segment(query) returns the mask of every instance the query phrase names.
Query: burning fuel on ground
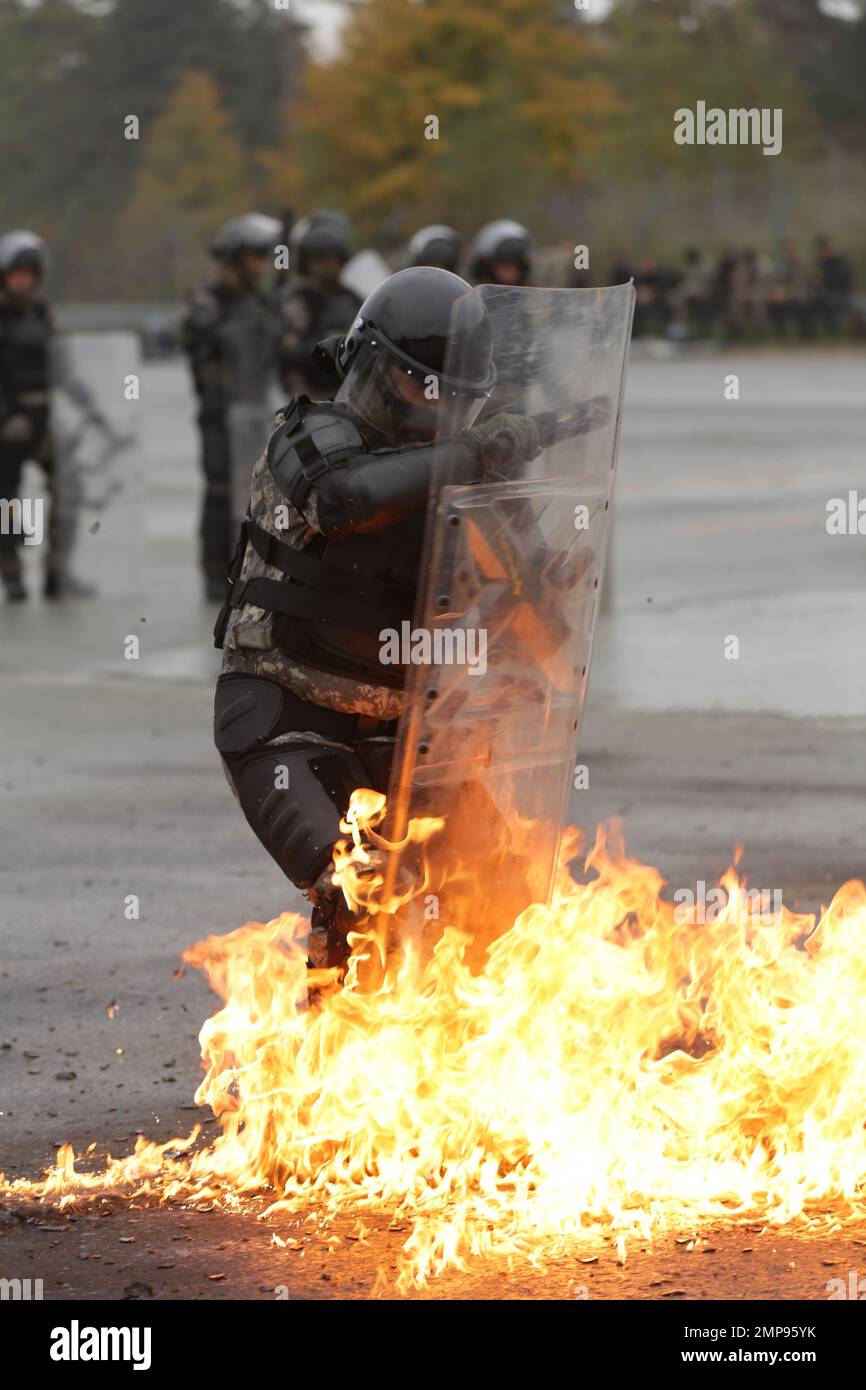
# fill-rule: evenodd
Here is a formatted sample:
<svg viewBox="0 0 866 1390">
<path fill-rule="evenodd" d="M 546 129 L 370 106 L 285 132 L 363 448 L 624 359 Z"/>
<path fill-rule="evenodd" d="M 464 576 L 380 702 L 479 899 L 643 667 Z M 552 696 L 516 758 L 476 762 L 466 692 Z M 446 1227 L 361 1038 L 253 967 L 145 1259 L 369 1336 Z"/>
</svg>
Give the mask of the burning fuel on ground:
<svg viewBox="0 0 866 1390">
<path fill-rule="evenodd" d="M 567 867 L 581 851 L 576 829 L 566 832 L 551 904 L 529 906 L 478 955 L 467 932 L 449 923 L 446 890 L 439 919 L 431 919 L 424 875 L 408 893 L 382 898 L 382 874 L 370 872 L 368 844 L 384 814 L 381 795 L 356 792 L 336 861 L 348 901 L 366 904 L 345 979 L 306 968 L 306 919 L 295 913 L 202 938 L 183 959 L 203 972 L 224 1003 L 199 1034 L 206 1073 L 195 1098 L 218 1117 L 221 1133 L 204 1149 L 193 1135 L 159 1144 L 140 1138 L 132 1155 L 95 1165 L 65 1144 L 41 1181 L 6 1181 L 3 1192 L 69 1208 L 117 1194 L 150 1202 L 239 1207 L 256 1201 L 260 1215 L 317 1208 L 327 1216 L 389 1214 L 407 1223 L 397 1288 L 419 1287 L 481 1254 L 536 1258 L 537 1252 L 612 1238 L 623 1261 L 635 1242 L 707 1223 L 754 1223 L 826 1230 L 866 1215 L 866 1064 L 859 1041 L 866 980 L 866 887 L 856 880 L 844 884 L 820 915 L 759 912 L 734 868 L 723 875 L 724 906 L 709 922 L 688 922 L 663 895 L 659 871 L 628 858 L 617 827 L 600 827 L 577 882 Z M 444 823 L 432 818 L 409 828 L 424 863 Z"/>
</svg>

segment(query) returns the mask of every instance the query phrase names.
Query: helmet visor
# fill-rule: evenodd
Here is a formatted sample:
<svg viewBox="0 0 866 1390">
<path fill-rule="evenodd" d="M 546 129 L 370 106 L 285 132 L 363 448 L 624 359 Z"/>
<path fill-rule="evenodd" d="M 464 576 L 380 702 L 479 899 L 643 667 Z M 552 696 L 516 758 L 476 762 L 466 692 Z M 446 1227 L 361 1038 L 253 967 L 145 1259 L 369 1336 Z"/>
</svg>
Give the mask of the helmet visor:
<svg viewBox="0 0 866 1390">
<path fill-rule="evenodd" d="M 429 442 L 437 438 L 446 420 L 450 433 L 466 428 L 473 423 L 488 399 L 489 392 L 466 392 L 450 384 L 431 369 L 424 370 L 421 366 L 409 367 L 383 344 L 380 338 L 377 344 L 363 343 L 335 399 L 345 404 L 367 424 L 394 445 L 416 442 Z"/>
</svg>

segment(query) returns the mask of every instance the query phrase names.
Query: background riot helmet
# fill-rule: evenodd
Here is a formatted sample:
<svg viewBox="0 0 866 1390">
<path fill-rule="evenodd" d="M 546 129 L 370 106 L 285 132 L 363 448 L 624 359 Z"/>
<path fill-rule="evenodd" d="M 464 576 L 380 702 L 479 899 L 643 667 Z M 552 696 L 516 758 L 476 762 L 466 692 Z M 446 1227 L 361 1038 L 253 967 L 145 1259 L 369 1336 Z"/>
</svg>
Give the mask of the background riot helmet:
<svg viewBox="0 0 866 1390">
<path fill-rule="evenodd" d="M 0 279 L 5 279 L 9 272 L 17 270 L 29 270 L 33 275 L 37 283 L 43 279 L 47 269 L 48 253 L 46 243 L 38 236 L 29 230 L 21 229 L 12 231 L 0 237 Z"/>
<path fill-rule="evenodd" d="M 407 268 L 386 279 L 365 301 L 347 334 L 340 341 L 336 350 L 336 369 L 344 381 L 335 399 L 349 407 L 360 420 L 391 444 L 433 440 L 444 425 L 451 433 L 470 426 L 486 402 L 496 380 L 491 326 L 483 302 L 460 277 L 438 267 Z"/>
<path fill-rule="evenodd" d="M 527 229 L 515 221 L 503 219 L 486 224 L 478 232 L 472 246 L 470 273 L 477 283 L 504 283 L 525 286 L 529 276 L 533 244 L 531 236 Z M 503 277 L 495 270 L 497 266 L 514 267 L 513 276 Z"/>
<path fill-rule="evenodd" d="M 274 218 L 255 211 L 229 220 L 219 229 L 211 245 L 211 253 L 218 261 L 231 262 L 246 252 L 262 255 L 267 253 L 280 243 L 282 230 L 280 222 Z"/>
<path fill-rule="evenodd" d="M 336 273 L 330 278 L 337 279 L 339 272 L 352 256 L 353 230 L 349 219 L 339 212 L 320 210 L 300 219 L 293 227 L 290 238 L 290 260 L 292 270 L 300 276 L 307 276 L 317 261 L 333 262 Z"/>
<path fill-rule="evenodd" d="M 433 266 L 456 272 L 463 245 L 462 238 L 453 228 L 438 223 L 418 230 L 409 241 L 407 251 L 407 266 Z"/>
</svg>

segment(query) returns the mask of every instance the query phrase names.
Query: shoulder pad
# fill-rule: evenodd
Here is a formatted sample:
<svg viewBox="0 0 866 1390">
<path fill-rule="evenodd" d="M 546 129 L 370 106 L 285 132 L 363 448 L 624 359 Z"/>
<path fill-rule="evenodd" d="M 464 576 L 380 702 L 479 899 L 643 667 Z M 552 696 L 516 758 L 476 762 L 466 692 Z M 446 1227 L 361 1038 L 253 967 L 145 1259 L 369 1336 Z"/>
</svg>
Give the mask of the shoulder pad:
<svg viewBox="0 0 866 1390">
<path fill-rule="evenodd" d="M 189 292 L 186 299 L 185 316 L 187 320 L 193 322 L 197 326 L 203 326 L 216 321 L 222 316 L 223 309 L 219 299 L 210 286 L 203 286 Z"/>
<path fill-rule="evenodd" d="M 295 506 L 302 507 L 314 483 L 324 474 L 349 462 L 367 451 L 367 446 L 351 416 L 329 403 L 314 403 L 303 397 L 298 397 L 285 408 L 282 421 L 271 435 L 267 449 L 269 467 L 277 487 Z"/>
</svg>

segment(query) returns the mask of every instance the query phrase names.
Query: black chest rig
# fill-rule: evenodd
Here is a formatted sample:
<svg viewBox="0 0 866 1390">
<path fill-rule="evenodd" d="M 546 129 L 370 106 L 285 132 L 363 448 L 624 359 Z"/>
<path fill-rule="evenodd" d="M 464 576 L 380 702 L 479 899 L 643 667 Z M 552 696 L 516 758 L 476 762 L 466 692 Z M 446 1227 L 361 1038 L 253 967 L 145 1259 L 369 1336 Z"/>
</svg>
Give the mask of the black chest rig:
<svg viewBox="0 0 866 1390">
<path fill-rule="evenodd" d="M 301 284 L 289 287 L 284 304 L 293 299 L 302 303 L 307 326 L 303 331 L 305 361 L 301 370 L 301 377 L 306 387 L 316 398 L 330 396 L 334 390 L 334 378 L 317 360 L 311 351 L 313 345 L 332 335 L 346 332 L 354 319 L 360 306 L 360 300 L 351 290 L 338 284 L 328 290 L 309 285 Z"/>
<path fill-rule="evenodd" d="M 385 629 L 400 631 L 402 621 L 413 621 L 424 528 L 424 512 L 379 532 L 328 537 L 317 533 L 300 550 L 273 535 L 251 509 L 244 523 L 230 571 L 227 598 L 215 629 L 215 644 L 221 647 L 230 610 L 251 603 L 271 613 L 273 641 L 285 653 L 320 669 L 396 688 L 403 686 L 405 670 L 397 665 L 382 665 L 380 655 Z M 315 483 L 331 468 L 349 467 L 369 449 L 352 420 L 337 407 L 300 396 L 288 404 L 268 446 L 268 462 L 278 489 L 294 505 L 302 505 Z M 282 579 L 239 578 L 248 543 L 265 563 L 282 571 Z M 316 418 L 311 428 L 304 430 L 304 415 L 312 409 Z"/>
<path fill-rule="evenodd" d="M 277 336 L 277 322 L 272 310 L 262 295 L 253 291 L 221 296 L 223 312 L 217 329 L 218 349 L 223 371 L 223 384 L 227 399 L 234 401 L 259 401 L 265 394 L 275 361 Z"/>
<path fill-rule="evenodd" d="M 0 305 L 0 389 L 14 401 L 19 397 L 44 393 L 46 397 L 50 387 L 52 326 L 48 312 L 43 304 L 36 302 L 20 309 L 7 304 Z"/>
</svg>

